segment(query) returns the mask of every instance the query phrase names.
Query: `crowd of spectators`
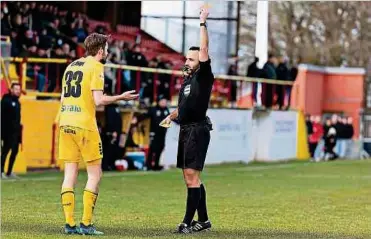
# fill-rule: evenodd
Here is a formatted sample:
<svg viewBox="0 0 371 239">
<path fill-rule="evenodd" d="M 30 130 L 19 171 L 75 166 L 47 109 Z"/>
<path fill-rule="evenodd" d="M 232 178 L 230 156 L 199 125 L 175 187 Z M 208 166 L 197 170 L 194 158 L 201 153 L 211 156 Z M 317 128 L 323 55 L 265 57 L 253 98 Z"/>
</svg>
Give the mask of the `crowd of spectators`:
<svg viewBox="0 0 371 239">
<path fill-rule="evenodd" d="M 70 12 L 50 4 L 39 2 L 1 2 L 1 36 L 10 36 L 11 46 L 11 57 L 48 58 L 60 58 L 67 59 L 71 61 L 78 58 L 77 48 L 92 31 L 89 27 L 88 18 L 83 14 L 76 12 Z M 140 92 L 143 103 L 150 104 L 153 100 L 153 86 L 155 79 L 154 74 L 142 72 L 139 76 L 136 71 L 123 70 L 120 77 L 116 69 L 105 68 L 106 91 L 119 93 L 127 90 L 136 89 L 137 79 L 140 76 Z M 107 62 L 116 64 L 165 69 L 172 69 L 171 62 L 162 60 L 160 55 L 152 59 L 148 60 L 142 52 L 140 45 L 136 44 L 130 45 L 129 43 L 119 40 L 110 39 L 109 54 L 107 58 Z M 26 75 L 35 80 L 34 87 L 39 91 L 53 92 L 60 81 L 62 75 L 67 64 L 59 64 L 27 63 Z M 156 81 L 158 95 L 163 95 L 169 99 L 170 95 L 169 83 L 171 77 L 160 73 Z M 107 29 L 103 26 L 98 25 L 93 31 L 103 34 L 107 34 Z M 117 86 L 119 78 L 120 80 L 120 90 Z"/>
<path fill-rule="evenodd" d="M 246 76 L 254 78 L 261 78 L 275 80 L 289 81 L 294 82 L 298 73 L 298 70 L 296 66 L 289 67 L 287 57 L 283 56 L 277 56 L 273 54 L 268 54 L 268 61 L 264 65 L 261 70 L 257 65 L 260 59 L 256 57 L 254 61 L 249 65 Z M 268 84 L 262 84 L 261 99 L 262 106 L 269 109 L 270 108 L 283 110 L 289 108 L 290 96 L 292 86 L 288 85 Z M 258 84 L 253 82 L 253 97 L 255 105 L 258 101 Z"/>
<path fill-rule="evenodd" d="M 327 156 L 325 155 L 329 155 L 329 159 L 343 158 L 349 155 L 349 150 L 351 150 L 351 142 L 354 135 L 353 119 L 352 117 L 342 116 L 335 114 L 330 117 L 328 117 L 322 120 L 320 116 L 314 116 L 306 115 L 306 123 L 309 146 L 309 150 L 312 158 L 322 158 Z"/>
</svg>

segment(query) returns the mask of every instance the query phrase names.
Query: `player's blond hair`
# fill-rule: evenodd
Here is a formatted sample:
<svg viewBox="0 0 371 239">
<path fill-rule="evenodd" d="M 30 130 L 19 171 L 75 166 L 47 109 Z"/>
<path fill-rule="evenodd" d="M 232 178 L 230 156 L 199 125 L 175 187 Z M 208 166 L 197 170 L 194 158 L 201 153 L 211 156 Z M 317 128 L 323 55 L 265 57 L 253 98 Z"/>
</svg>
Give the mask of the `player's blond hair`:
<svg viewBox="0 0 371 239">
<path fill-rule="evenodd" d="M 100 49 L 104 49 L 109 37 L 109 36 L 101 34 L 96 33 L 92 33 L 85 39 L 84 43 L 87 54 L 87 55 L 94 56 L 97 54 Z"/>
</svg>

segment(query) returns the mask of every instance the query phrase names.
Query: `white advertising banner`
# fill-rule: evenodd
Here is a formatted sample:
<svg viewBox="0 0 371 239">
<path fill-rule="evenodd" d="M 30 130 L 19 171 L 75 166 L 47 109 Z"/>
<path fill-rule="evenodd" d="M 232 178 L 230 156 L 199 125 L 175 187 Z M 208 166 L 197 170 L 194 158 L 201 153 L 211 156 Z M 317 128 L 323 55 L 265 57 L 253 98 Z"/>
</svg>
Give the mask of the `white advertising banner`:
<svg viewBox="0 0 371 239">
<path fill-rule="evenodd" d="M 252 141 L 252 110 L 213 109 L 209 109 L 207 113 L 213 124 L 213 131 L 211 131 L 211 138 L 206 160 L 206 164 L 213 164 L 225 162 L 235 162 L 239 161 L 248 162 L 253 160 L 253 153 L 251 145 Z M 173 123 L 171 128 L 168 129 L 162 163 L 166 166 L 176 165 L 178 141 L 179 130 L 179 126 Z"/>
<path fill-rule="evenodd" d="M 255 129 L 254 130 L 254 138 L 257 142 L 255 158 L 259 161 L 275 161 L 293 159 L 296 157 L 297 143 L 297 119 L 298 113 L 294 111 L 272 111 L 270 112 L 265 112 L 258 114 L 254 118 Z"/>
</svg>

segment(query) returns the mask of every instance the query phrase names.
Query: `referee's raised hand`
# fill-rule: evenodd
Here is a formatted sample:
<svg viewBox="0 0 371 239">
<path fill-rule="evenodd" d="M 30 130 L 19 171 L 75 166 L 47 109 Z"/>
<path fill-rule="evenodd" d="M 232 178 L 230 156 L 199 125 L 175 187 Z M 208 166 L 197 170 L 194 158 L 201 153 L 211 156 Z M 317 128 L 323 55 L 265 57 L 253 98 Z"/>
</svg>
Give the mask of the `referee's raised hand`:
<svg viewBox="0 0 371 239">
<path fill-rule="evenodd" d="M 208 6 L 205 4 L 205 5 L 201 7 L 200 12 L 200 18 L 201 22 L 205 22 L 209 14 Z"/>
</svg>

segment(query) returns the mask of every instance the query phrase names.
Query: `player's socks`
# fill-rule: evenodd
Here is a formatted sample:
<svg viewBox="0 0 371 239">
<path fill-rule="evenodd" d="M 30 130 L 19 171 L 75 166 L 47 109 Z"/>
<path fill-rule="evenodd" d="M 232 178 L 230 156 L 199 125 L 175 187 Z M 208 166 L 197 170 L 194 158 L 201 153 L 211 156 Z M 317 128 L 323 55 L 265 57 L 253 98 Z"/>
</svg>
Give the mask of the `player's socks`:
<svg viewBox="0 0 371 239">
<path fill-rule="evenodd" d="M 196 211 L 198 207 L 199 202 L 201 195 L 201 190 L 198 186 L 198 188 L 188 188 L 187 201 L 186 212 L 183 221 L 183 223 L 188 224 L 186 225 L 190 226 Z"/>
<path fill-rule="evenodd" d="M 76 224 L 74 218 L 75 199 L 74 190 L 73 188 L 62 188 L 61 195 L 61 201 L 63 208 L 64 213 L 66 221 L 66 225 L 67 224 L 72 227 L 76 226 Z"/>
<path fill-rule="evenodd" d="M 98 194 L 86 189 L 84 190 L 83 199 L 83 212 L 82 223 L 86 226 L 87 226 L 91 225 L 93 214 L 94 209 Z"/>
<path fill-rule="evenodd" d="M 201 193 L 201 197 L 198 206 L 197 210 L 198 214 L 198 221 L 203 222 L 209 221 L 208 220 L 208 216 L 206 202 L 206 192 L 205 188 L 203 184 L 202 183 L 200 187 Z"/>
</svg>

